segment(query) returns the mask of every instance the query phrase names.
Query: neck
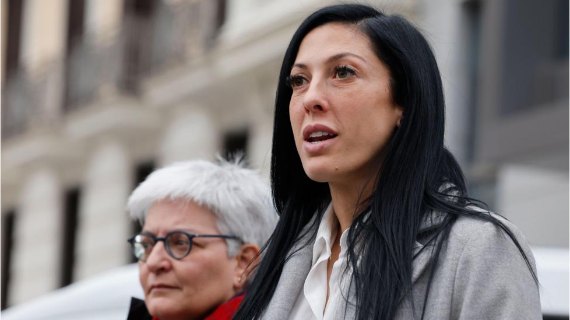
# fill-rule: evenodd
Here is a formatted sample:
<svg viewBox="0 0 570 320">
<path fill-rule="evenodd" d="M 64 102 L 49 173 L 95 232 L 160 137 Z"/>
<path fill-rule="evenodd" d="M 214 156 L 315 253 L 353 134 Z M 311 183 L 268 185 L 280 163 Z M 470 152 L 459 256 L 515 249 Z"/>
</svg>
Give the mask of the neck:
<svg viewBox="0 0 570 320">
<path fill-rule="evenodd" d="M 362 184 L 343 184 L 329 183 L 329 187 L 334 211 L 335 215 L 338 220 L 340 228 L 340 235 L 351 226 L 353 219 L 358 212 L 356 211 L 358 206 L 362 204 L 372 193 L 373 189 L 373 185 L 372 181 L 367 181 Z"/>
</svg>

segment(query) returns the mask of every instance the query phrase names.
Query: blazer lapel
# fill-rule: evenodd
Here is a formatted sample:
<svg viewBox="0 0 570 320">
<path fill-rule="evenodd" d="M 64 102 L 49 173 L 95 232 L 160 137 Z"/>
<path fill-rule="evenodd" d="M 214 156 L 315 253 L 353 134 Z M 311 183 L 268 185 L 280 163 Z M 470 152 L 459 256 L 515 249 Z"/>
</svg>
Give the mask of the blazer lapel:
<svg viewBox="0 0 570 320">
<path fill-rule="evenodd" d="M 414 248 L 414 255 L 415 257 L 412 264 L 412 284 L 416 282 L 418 279 L 428 267 L 431 256 L 431 248 L 426 248 L 420 243 L 416 241 L 416 244 Z"/>
<path fill-rule="evenodd" d="M 279 282 L 271 300 L 260 319 L 275 320 L 283 320 L 288 319 L 294 305 L 304 286 L 305 280 L 309 272 L 312 265 L 312 257 L 313 245 L 315 240 L 313 232 L 309 231 L 304 237 L 297 240 L 290 252 L 295 252 L 284 265 Z M 310 243 L 304 247 L 301 246 L 310 240 Z M 307 226 L 313 225 L 310 221 Z"/>
<path fill-rule="evenodd" d="M 412 283 L 415 283 L 419 278 L 426 270 L 429 266 L 434 248 L 432 243 L 429 247 L 425 247 L 421 242 L 422 239 L 418 239 L 421 241 L 416 241 L 413 254 L 414 254 L 414 258 L 412 268 Z M 445 214 L 437 212 L 432 212 L 426 215 L 420 227 L 420 234 L 424 233 L 424 234 L 440 226 L 443 221 L 445 217 Z"/>
<path fill-rule="evenodd" d="M 299 295 L 303 289 L 305 280 L 309 272 L 312 265 L 313 245 L 315 240 L 314 233 L 309 231 L 303 238 L 297 240 L 290 252 L 295 252 L 285 264 L 278 284 L 272 298 L 265 311 L 261 319 L 268 320 L 287 320 Z M 425 247 L 421 242 L 417 241 L 414 248 L 414 255 L 412 275 L 412 283 L 415 283 L 428 268 L 432 252 L 432 247 Z M 433 213 L 428 215 L 421 226 L 420 231 L 425 231 L 437 227 L 441 222 L 443 215 Z M 309 244 L 301 248 L 309 240 Z M 306 228 L 312 225 L 310 221 Z"/>
</svg>

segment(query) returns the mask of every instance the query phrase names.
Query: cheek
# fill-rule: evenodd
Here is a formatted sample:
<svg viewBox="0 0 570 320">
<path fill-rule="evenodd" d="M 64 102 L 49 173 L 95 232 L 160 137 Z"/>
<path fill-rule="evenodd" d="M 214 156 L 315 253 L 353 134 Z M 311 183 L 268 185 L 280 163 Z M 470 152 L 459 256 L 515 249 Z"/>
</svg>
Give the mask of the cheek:
<svg viewBox="0 0 570 320">
<path fill-rule="evenodd" d="M 298 125 L 299 119 L 300 121 L 300 116 L 299 111 L 296 105 L 295 106 L 293 101 L 292 101 L 289 107 L 289 116 L 292 127 Z"/>
<path fill-rule="evenodd" d="M 148 276 L 148 270 L 143 266 L 142 265 L 140 261 L 139 263 L 139 280 L 143 289 L 146 295 L 147 280 Z"/>
<path fill-rule="evenodd" d="M 293 100 L 289 108 L 289 114 L 290 122 L 294 137 L 296 141 L 297 141 L 301 132 L 300 132 L 304 117 L 304 109 L 302 106 L 294 105 L 294 104 Z"/>
<path fill-rule="evenodd" d="M 224 250 L 220 250 L 218 255 L 212 254 L 210 253 L 199 256 L 194 256 L 194 263 L 183 265 L 177 270 L 177 277 L 184 286 L 188 295 L 198 292 L 208 292 L 220 290 L 224 290 L 220 287 L 231 287 L 231 269 L 229 264 L 230 260 L 226 257 L 228 253 Z"/>
<path fill-rule="evenodd" d="M 186 308 L 191 309 L 189 313 L 198 314 L 202 314 L 212 309 L 230 299 L 235 293 L 233 290 L 233 274 L 230 267 L 225 259 L 209 259 L 205 258 L 191 268 L 179 269 L 178 278 L 184 289 L 180 297 L 180 305 L 186 305 Z"/>
<path fill-rule="evenodd" d="M 375 153 L 382 149 L 391 137 L 397 122 L 397 118 L 391 106 L 385 105 L 375 106 L 371 105 L 367 107 L 363 104 L 358 105 L 352 104 L 357 108 L 346 108 L 343 113 L 342 117 L 347 125 L 350 129 L 350 141 L 346 147 L 351 150 L 346 151 L 362 150 L 368 153 Z"/>
</svg>

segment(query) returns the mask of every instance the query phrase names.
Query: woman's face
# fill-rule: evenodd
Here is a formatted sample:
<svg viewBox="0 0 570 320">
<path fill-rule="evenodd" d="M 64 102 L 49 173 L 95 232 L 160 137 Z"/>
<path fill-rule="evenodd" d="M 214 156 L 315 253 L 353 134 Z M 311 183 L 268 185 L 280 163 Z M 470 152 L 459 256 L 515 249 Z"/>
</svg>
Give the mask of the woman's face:
<svg viewBox="0 0 570 320">
<path fill-rule="evenodd" d="M 389 140 L 393 131 L 402 115 L 402 108 L 393 103 L 390 88 L 390 71 L 376 55 L 367 36 L 353 26 L 337 23 L 329 23 L 314 29 L 308 33 L 301 43 L 298 53 L 290 74 L 293 91 L 289 107 L 290 119 L 296 146 L 306 173 L 311 179 L 320 182 L 351 184 L 367 181 L 377 170 L 379 154 Z"/>
<path fill-rule="evenodd" d="M 146 262 L 139 261 L 140 281 L 144 290 L 146 305 L 152 316 L 162 319 L 201 319 L 219 305 L 227 301 L 235 294 L 234 285 L 236 281 L 236 260 L 228 257 L 227 246 L 223 238 L 194 238 L 192 249 L 189 255 L 180 260 L 174 259 L 166 253 L 162 240 L 155 245 Z M 163 237 L 170 231 L 179 230 L 197 234 L 220 234 L 216 224 L 216 217 L 212 212 L 192 202 L 182 203 L 167 201 L 162 201 L 154 204 L 148 212 L 143 230 L 158 237 Z"/>
</svg>

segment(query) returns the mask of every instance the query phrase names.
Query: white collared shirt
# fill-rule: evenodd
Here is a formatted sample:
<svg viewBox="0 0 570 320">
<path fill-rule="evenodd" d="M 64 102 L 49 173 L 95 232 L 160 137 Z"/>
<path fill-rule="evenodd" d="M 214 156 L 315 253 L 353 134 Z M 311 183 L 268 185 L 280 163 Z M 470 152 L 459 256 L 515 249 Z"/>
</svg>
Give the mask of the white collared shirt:
<svg viewBox="0 0 570 320">
<path fill-rule="evenodd" d="M 289 318 L 291 320 L 322 320 L 343 319 L 346 302 L 344 297 L 348 297 L 350 302 L 354 303 L 352 295 L 347 294 L 347 290 L 350 279 L 350 274 L 343 275 L 347 261 L 346 254 L 348 229 L 341 234 L 340 243 L 341 250 L 338 259 L 333 266 L 329 284 L 329 299 L 326 303 L 327 289 L 327 266 L 331 253 L 332 246 L 337 235 L 338 221 L 333 211 L 332 202 L 325 212 L 321 221 L 313 248 L 313 255 L 312 266 L 305 281 L 303 289 L 297 298 Z"/>
</svg>

